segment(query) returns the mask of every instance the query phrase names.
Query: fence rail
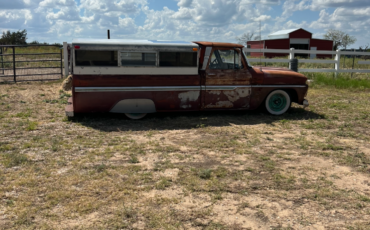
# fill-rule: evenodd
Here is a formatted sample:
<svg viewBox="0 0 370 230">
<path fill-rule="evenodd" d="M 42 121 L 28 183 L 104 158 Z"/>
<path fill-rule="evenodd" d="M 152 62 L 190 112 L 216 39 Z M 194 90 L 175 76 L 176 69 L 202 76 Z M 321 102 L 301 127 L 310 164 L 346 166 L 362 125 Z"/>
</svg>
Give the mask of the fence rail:
<svg viewBox="0 0 370 230">
<path fill-rule="evenodd" d="M 25 81 L 57 80 L 63 77 L 63 50 L 59 46 L 53 45 L 0 45 L 0 81 L 12 81 L 16 82 Z M 52 50 L 52 52 L 48 52 L 48 50 Z"/>
<path fill-rule="evenodd" d="M 370 52 L 364 52 L 342 51 L 339 50 L 335 51 L 328 51 L 306 50 L 296 50 L 293 48 L 289 50 L 279 49 L 255 49 L 245 48 L 244 51 L 250 53 L 254 52 L 255 53 L 260 53 L 264 55 L 264 53 L 280 53 L 278 54 L 284 53 L 289 54 L 288 59 L 280 59 L 258 58 L 248 58 L 248 61 L 252 62 L 279 63 L 288 63 L 295 58 L 295 54 L 318 54 L 335 55 L 334 60 L 314 59 L 299 59 L 299 63 L 314 63 L 331 64 L 335 64 L 335 67 L 333 69 L 329 68 L 325 69 L 308 69 L 304 68 L 298 69 L 298 72 L 334 72 L 335 74 L 342 73 L 370 73 L 370 69 L 340 69 L 341 63 L 341 55 L 360 56 L 370 56 Z M 370 61 L 358 61 L 357 63 L 361 65 L 366 64 L 370 64 Z"/>
</svg>

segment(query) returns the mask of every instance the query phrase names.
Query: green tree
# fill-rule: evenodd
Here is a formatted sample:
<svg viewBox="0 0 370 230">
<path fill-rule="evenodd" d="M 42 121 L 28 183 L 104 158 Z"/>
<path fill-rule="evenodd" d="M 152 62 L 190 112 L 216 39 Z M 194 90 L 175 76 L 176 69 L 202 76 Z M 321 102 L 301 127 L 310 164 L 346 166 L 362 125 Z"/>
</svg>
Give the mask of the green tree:
<svg viewBox="0 0 370 230">
<path fill-rule="evenodd" d="M 20 30 L 16 32 L 4 31 L 0 39 L 0 44 L 7 45 L 20 45 L 27 44 L 26 39 L 27 41 L 27 32 L 24 28 L 24 30 Z"/>
<path fill-rule="evenodd" d="M 252 32 L 245 33 L 239 37 L 235 37 L 235 38 L 238 42 L 240 44 L 246 46 L 248 41 L 256 40 L 260 40 L 261 39 L 259 35 L 255 35 L 255 32 L 252 31 Z"/>
<path fill-rule="evenodd" d="M 325 35 L 324 36 L 325 39 L 333 40 L 334 44 L 334 45 L 333 49 L 336 50 L 341 47 L 346 49 L 347 47 L 348 46 L 354 44 L 357 40 L 354 36 L 350 36 L 350 35 L 344 32 L 339 30 L 329 29 Z"/>
</svg>

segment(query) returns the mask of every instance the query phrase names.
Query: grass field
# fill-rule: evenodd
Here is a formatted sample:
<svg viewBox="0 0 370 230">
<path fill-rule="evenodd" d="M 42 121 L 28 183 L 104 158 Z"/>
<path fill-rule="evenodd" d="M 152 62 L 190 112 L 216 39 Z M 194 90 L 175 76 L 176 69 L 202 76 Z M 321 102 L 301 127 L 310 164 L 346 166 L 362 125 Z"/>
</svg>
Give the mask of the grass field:
<svg viewBox="0 0 370 230">
<path fill-rule="evenodd" d="M 365 87 L 350 88 L 329 86 L 318 79 L 309 90 L 308 99 L 311 105 L 305 110 L 296 105 L 284 116 L 270 116 L 262 111 L 236 112 L 206 112 L 153 114 L 142 120 L 136 121 L 126 119 L 122 114 L 84 115 L 71 120 L 65 119 L 64 108 L 69 94 L 59 90 L 61 82 L 37 83 L 0 84 L 0 229 L 370 229 L 370 90 Z"/>
</svg>

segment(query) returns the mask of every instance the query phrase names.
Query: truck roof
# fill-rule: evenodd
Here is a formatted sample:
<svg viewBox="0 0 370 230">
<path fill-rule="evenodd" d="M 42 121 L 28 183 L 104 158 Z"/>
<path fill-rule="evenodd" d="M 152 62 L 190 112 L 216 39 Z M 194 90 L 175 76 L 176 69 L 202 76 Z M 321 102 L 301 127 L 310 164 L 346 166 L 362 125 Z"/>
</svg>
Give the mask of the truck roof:
<svg viewBox="0 0 370 230">
<path fill-rule="evenodd" d="M 158 46 L 162 46 L 191 47 L 198 48 L 198 45 L 194 43 L 185 41 L 180 41 L 158 40 L 145 40 L 123 39 L 73 39 L 71 44 L 78 45 L 127 45 L 131 46 L 136 45 L 143 45 Z"/>
<path fill-rule="evenodd" d="M 194 41 L 194 43 L 205 46 L 209 46 L 226 47 L 241 48 L 245 47 L 243 45 L 234 43 L 230 43 L 216 42 L 199 41 Z"/>
</svg>

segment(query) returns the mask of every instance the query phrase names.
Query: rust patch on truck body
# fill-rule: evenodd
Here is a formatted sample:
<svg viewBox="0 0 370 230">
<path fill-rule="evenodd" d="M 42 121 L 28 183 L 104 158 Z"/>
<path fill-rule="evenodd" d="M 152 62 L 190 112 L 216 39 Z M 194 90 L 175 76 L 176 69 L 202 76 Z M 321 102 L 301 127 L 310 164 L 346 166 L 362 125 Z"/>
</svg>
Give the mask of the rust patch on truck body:
<svg viewBox="0 0 370 230">
<path fill-rule="evenodd" d="M 206 109 L 220 109 L 224 108 L 235 109 L 248 109 L 250 101 L 251 89 L 250 87 L 236 87 L 238 88 L 227 90 L 213 90 L 211 89 L 205 90 L 205 96 L 207 99 L 206 103 L 204 107 Z"/>
</svg>

